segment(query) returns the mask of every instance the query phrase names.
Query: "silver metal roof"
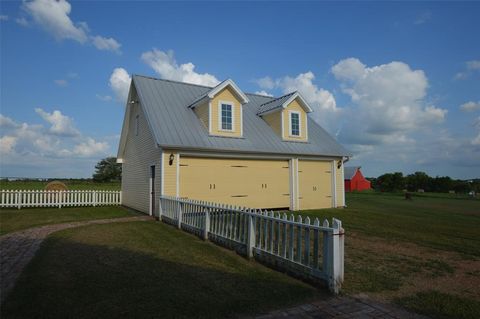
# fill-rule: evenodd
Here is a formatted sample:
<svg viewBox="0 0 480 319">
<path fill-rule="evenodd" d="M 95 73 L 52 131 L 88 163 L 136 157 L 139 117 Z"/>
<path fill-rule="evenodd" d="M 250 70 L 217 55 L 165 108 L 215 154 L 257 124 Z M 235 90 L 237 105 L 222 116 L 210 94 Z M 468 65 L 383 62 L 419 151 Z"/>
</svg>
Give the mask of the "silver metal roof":
<svg viewBox="0 0 480 319">
<path fill-rule="evenodd" d="M 134 75 L 132 80 L 138 95 L 140 103 L 147 117 L 151 127 L 152 133 L 159 146 L 163 148 L 179 148 L 193 150 L 262 153 L 267 154 L 280 154 L 326 156 L 348 156 L 352 155 L 337 142 L 322 128 L 310 118 L 308 118 L 308 142 L 297 142 L 283 141 L 261 117 L 256 114 L 260 106 L 275 99 L 274 98 L 246 93 L 249 102 L 243 105 L 243 138 L 218 137 L 210 136 L 207 130 L 192 109 L 187 106 L 213 88 L 185 83 Z"/>
<path fill-rule="evenodd" d="M 354 176 L 355 175 L 357 170 L 361 168 L 357 166 L 358 167 L 344 167 L 344 179 L 351 180 Z"/>
<path fill-rule="evenodd" d="M 261 105 L 260 106 L 257 112 L 257 115 L 260 115 L 278 108 L 282 107 L 283 103 L 289 99 L 296 92 L 292 92 L 292 93 L 287 94 L 278 98 L 273 99 Z"/>
</svg>

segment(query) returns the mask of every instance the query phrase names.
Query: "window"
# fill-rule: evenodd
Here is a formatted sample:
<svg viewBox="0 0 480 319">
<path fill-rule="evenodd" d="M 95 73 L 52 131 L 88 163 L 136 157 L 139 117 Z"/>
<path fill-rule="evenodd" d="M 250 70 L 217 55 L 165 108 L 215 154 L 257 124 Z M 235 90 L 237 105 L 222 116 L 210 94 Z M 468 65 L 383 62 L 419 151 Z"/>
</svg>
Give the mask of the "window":
<svg viewBox="0 0 480 319">
<path fill-rule="evenodd" d="M 138 136 L 139 132 L 139 115 L 136 115 L 135 120 L 135 135 Z"/>
<path fill-rule="evenodd" d="M 229 131 L 233 130 L 233 126 L 232 109 L 232 104 L 221 103 L 221 115 L 220 113 L 221 119 L 221 129 L 224 130 L 229 130 Z"/>
<path fill-rule="evenodd" d="M 300 115 L 301 114 L 292 112 L 291 114 L 290 112 L 290 132 L 291 136 L 300 136 Z"/>
</svg>

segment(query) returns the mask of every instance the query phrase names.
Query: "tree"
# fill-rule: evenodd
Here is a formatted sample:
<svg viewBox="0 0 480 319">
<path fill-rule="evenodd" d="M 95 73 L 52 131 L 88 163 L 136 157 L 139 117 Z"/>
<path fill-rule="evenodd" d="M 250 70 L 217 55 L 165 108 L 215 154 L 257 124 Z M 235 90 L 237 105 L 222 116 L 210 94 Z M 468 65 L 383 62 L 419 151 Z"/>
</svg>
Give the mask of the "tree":
<svg viewBox="0 0 480 319">
<path fill-rule="evenodd" d="M 386 192 L 398 191 L 403 190 L 405 186 L 405 183 L 403 175 L 401 172 L 396 172 L 394 173 L 389 173 L 382 175 L 377 178 L 377 186 L 380 190 L 381 191 L 388 191 Z"/>
<path fill-rule="evenodd" d="M 120 163 L 116 163 L 116 157 L 107 157 L 98 162 L 95 166 L 95 172 L 93 176 L 94 181 L 99 182 L 121 181 L 122 167 Z"/>
</svg>

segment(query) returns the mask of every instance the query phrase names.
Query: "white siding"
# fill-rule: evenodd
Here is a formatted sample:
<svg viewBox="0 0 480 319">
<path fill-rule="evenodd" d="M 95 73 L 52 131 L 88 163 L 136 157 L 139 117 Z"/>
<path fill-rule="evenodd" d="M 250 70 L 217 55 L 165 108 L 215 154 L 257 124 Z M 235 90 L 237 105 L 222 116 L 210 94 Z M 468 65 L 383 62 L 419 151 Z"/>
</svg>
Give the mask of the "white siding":
<svg viewBox="0 0 480 319">
<path fill-rule="evenodd" d="M 161 149 L 156 147 L 155 143 L 143 111 L 138 103 L 132 107 L 130 114 L 130 125 L 128 130 L 123 159 L 122 172 L 122 204 L 137 210 L 148 214 L 150 210 L 150 166 L 154 164 L 156 169 L 155 176 L 156 207 L 158 208 L 158 199 L 160 195 L 161 179 Z M 138 135 L 135 134 L 135 116 L 139 115 L 138 119 L 139 127 Z"/>
</svg>

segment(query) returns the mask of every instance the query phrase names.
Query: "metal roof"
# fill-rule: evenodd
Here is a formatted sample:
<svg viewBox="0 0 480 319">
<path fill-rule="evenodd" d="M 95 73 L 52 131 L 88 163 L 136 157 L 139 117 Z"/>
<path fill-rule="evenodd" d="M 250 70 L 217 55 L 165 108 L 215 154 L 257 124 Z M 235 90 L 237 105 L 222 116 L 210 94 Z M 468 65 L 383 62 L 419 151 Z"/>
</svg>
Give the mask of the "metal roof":
<svg viewBox="0 0 480 319">
<path fill-rule="evenodd" d="M 260 105 L 257 112 L 258 115 L 268 112 L 281 107 L 283 106 L 284 102 L 288 100 L 295 92 L 294 92 L 287 94 L 278 98 L 272 99 L 272 100 Z"/>
<path fill-rule="evenodd" d="M 358 166 L 354 167 L 344 167 L 344 179 L 349 180 L 351 180 L 355 175 L 358 169 L 362 168 Z"/>
<path fill-rule="evenodd" d="M 211 136 L 193 110 L 188 106 L 199 97 L 210 91 L 213 88 L 204 86 L 134 75 L 132 80 L 138 95 L 140 103 L 151 127 L 152 133 L 158 145 L 163 148 L 178 148 L 194 150 L 238 152 L 248 152 L 270 154 L 281 154 L 327 156 L 350 156 L 350 154 L 323 129 L 308 116 L 308 142 L 297 142 L 285 141 L 273 131 L 271 127 L 256 113 L 261 105 L 274 100 L 273 98 L 254 94 L 246 94 L 250 102 L 243 105 L 243 138 L 235 138 Z"/>
</svg>

